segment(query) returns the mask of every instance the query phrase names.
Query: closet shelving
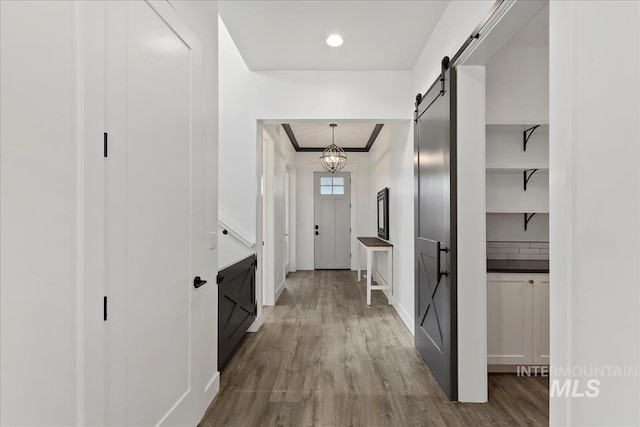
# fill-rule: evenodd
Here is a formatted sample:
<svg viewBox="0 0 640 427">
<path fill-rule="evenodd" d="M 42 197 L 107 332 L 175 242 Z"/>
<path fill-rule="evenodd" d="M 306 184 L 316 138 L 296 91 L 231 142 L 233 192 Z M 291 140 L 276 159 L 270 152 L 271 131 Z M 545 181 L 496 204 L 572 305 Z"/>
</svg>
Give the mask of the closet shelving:
<svg viewBox="0 0 640 427">
<path fill-rule="evenodd" d="M 488 214 L 523 214 L 523 227 L 525 231 L 535 214 L 549 214 L 549 166 L 548 162 L 549 148 L 549 138 L 548 125 L 537 123 L 528 123 L 524 122 L 519 124 L 487 124 L 486 129 L 486 184 L 487 198 L 486 205 Z"/>
</svg>

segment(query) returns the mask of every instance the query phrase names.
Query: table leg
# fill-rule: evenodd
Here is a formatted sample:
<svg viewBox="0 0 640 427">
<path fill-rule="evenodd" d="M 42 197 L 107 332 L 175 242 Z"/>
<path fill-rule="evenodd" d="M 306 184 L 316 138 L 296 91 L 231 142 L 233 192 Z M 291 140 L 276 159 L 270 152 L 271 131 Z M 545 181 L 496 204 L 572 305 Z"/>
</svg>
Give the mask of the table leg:
<svg viewBox="0 0 640 427">
<path fill-rule="evenodd" d="M 367 305 L 371 305 L 371 295 L 372 275 L 372 251 L 368 249 L 367 250 Z"/>
<path fill-rule="evenodd" d="M 361 272 L 360 255 L 361 251 L 360 244 L 358 244 L 357 247 L 356 261 L 357 273 L 357 281 L 360 282 L 361 280 Z"/>
</svg>

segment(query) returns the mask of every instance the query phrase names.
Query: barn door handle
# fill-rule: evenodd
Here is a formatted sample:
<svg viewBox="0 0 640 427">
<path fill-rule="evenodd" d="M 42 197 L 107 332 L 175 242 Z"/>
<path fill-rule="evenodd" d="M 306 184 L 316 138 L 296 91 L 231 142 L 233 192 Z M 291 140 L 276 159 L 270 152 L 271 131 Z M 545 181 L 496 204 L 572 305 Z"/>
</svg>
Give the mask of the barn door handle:
<svg viewBox="0 0 640 427">
<path fill-rule="evenodd" d="M 441 270 L 440 265 L 441 267 L 441 258 L 442 258 L 440 254 L 442 252 L 446 253 L 445 254 L 449 252 L 449 248 L 445 247 L 441 247 L 441 243 L 439 241 L 438 244 L 438 254 L 437 258 L 438 266 L 438 283 L 439 283 L 442 277 L 448 277 L 450 272 Z"/>
<path fill-rule="evenodd" d="M 193 284 L 196 289 L 206 284 L 208 282 L 205 280 L 201 279 L 201 277 L 199 276 L 195 276 Z"/>
</svg>

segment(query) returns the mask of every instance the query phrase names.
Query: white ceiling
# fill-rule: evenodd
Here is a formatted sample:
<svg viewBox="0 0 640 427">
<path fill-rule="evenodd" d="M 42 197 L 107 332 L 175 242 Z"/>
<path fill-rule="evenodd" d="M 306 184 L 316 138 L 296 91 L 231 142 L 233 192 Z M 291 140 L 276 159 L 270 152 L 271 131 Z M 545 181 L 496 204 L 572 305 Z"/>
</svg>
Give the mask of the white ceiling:
<svg viewBox="0 0 640 427">
<path fill-rule="evenodd" d="M 422 0 L 418 1 L 236 1 L 219 1 L 219 13 L 249 69 L 254 70 L 410 70 L 447 5 L 449 1 Z M 329 47 L 324 40 L 332 33 L 340 34 L 344 39 L 344 45 L 336 48 Z"/>
<path fill-rule="evenodd" d="M 331 143 L 331 129 L 328 123 L 294 123 L 290 124 L 292 130 L 300 147 L 303 148 L 323 148 L 327 146 Z M 339 123 L 335 130 L 335 142 L 339 147 L 362 148 L 366 147 L 368 141 L 375 127 L 375 123 Z"/>
</svg>

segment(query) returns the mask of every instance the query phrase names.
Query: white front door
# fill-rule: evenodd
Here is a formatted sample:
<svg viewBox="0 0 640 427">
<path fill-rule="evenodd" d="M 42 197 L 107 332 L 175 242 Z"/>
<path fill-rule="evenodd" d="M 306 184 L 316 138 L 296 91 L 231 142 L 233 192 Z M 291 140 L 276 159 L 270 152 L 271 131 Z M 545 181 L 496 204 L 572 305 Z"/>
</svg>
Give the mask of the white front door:
<svg viewBox="0 0 640 427">
<path fill-rule="evenodd" d="M 201 299 L 205 288 L 194 289 L 194 276 L 203 276 L 204 225 L 202 160 L 204 151 L 202 135 L 198 126 L 201 105 L 191 87 L 197 87 L 200 53 L 197 40 L 187 36 L 168 3 L 126 2 L 106 2 L 106 124 L 109 142 L 106 164 L 106 207 L 108 320 L 105 324 L 107 337 L 107 425 L 136 426 L 196 426 L 202 411 L 204 389 L 198 358 L 202 353 L 197 346 L 204 342 L 198 320 Z M 214 277 L 202 277 L 209 281 L 208 287 L 215 286 Z"/>
<path fill-rule="evenodd" d="M 315 214 L 314 236 L 315 240 L 315 269 L 350 269 L 351 263 L 351 241 L 350 237 L 351 217 L 351 193 L 350 172 L 333 173 L 314 172 Z"/>
</svg>

